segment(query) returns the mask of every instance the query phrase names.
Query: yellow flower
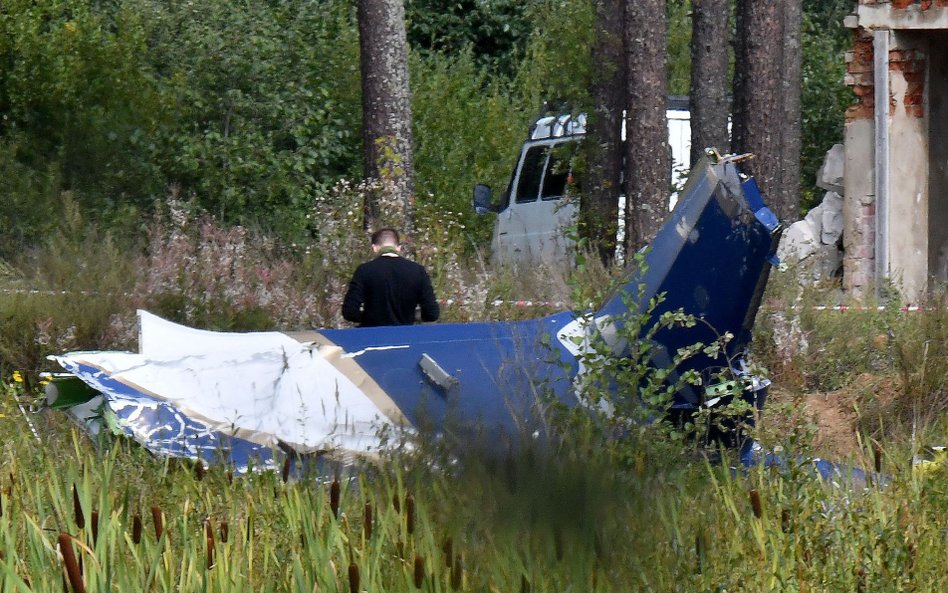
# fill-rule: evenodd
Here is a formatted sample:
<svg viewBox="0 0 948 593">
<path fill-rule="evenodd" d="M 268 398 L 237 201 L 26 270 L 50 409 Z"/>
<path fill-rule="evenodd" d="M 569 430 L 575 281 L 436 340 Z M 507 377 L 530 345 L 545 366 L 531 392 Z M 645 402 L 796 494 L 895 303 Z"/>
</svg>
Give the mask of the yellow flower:
<svg viewBox="0 0 948 593">
<path fill-rule="evenodd" d="M 14 371 L 13 374 L 13 381 L 17 383 L 23 383 L 23 378 L 20 372 L 18 371 Z"/>
</svg>

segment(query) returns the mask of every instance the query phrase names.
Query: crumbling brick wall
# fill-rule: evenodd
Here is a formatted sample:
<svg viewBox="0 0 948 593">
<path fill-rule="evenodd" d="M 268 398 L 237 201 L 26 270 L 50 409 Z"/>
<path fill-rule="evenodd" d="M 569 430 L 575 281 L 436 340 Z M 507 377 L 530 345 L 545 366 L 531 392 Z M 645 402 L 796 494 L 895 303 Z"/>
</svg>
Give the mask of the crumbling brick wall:
<svg viewBox="0 0 948 593">
<path fill-rule="evenodd" d="M 875 256 L 875 199 L 873 195 L 847 196 L 850 202 L 845 211 L 848 215 L 844 240 L 844 285 L 856 294 L 862 294 L 874 284 Z M 924 117 L 926 57 L 921 48 L 906 46 L 903 38 L 900 43 L 892 45 L 889 52 L 890 89 L 888 95 L 888 114 L 890 118 L 900 117 L 919 118 Z M 875 100 L 873 32 L 860 27 L 853 30 L 853 47 L 846 55 L 847 69 L 846 82 L 852 89 L 856 100 L 846 111 L 846 123 L 874 118 Z M 891 0 L 892 9 L 904 9 L 914 6 L 911 10 L 926 10 L 932 7 L 948 6 L 948 0 Z M 887 4 L 879 0 L 860 0 L 860 4 Z M 865 160 L 872 164 L 871 145 Z M 892 88 L 902 89 L 897 97 Z M 900 78 L 905 84 L 891 84 Z"/>
</svg>

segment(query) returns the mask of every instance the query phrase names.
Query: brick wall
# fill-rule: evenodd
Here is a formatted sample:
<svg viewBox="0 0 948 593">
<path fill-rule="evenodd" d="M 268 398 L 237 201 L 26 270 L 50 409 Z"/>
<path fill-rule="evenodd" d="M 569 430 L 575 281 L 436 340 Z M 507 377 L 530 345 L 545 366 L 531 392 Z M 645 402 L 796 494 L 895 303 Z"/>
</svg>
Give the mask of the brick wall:
<svg viewBox="0 0 948 593">
<path fill-rule="evenodd" d="M 847 121 L 872 117 L 874 109 L 873 54 L 872 33 L 860 28 L 854 31 L 854 40 L 853 49 L 846 53 L 847 69 L 846 84 L 851 87 L 856 98 L 856 103 L 848 108 L 846 114 Z M 926 57 L 923 52 L 913 49 L 896 49 L 889 52 L 889 73 L 901 75 L 908 85 L 901 103 L 908 116 L 919 117 L 924 116 L 924 102 Z M 899 106 L 890 93 L 889 115 L 894 115 Z M 861 0 L 866 4 L 873 0 Z"/>
</svg>

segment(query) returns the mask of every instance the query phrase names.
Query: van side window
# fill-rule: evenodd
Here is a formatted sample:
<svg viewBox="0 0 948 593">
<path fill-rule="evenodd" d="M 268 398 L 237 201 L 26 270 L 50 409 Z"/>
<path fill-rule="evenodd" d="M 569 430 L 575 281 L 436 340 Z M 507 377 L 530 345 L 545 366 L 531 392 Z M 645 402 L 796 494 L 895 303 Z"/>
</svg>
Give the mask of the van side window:
<svg viewBox="0 0 948 593">
<path fill-rule="evenodd" d="M 556 145 L 549 151 L 550 155 L 543 183 L 541 198 L 545 200 L 557 199 L 565 195 L 567 183 L 570 175 L 571 163 L 575 150 L 575 141 Z"/>
<path fill-rule="evenodd" d="M 529 149 L 524 157 L 516 190 L 516 203 L 535 202 L 539 194 L 541 179 L 546 159 L 546 149 L 542 146 L 537 146 Z"/>
</svg>

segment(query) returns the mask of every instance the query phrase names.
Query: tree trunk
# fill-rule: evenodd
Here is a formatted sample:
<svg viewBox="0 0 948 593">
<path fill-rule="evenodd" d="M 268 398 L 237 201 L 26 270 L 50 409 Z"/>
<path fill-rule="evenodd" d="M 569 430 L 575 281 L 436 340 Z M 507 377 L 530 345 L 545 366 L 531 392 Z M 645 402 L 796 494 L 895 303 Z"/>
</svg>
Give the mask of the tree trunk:
<svg viewBox="0 0 948 593">
<path fill-rule="evenodd" d="M 618 215 L 618 202 L 621 189 L 621 174 L 623 147 L 621 137 L 622 113 L 626 90 L 626 83 L 623 44 L 623 0 L 597 0 L 595 41 L 592 51 L 592 63 L 597 65 L 592 76 L 591 95 L 594 104 L 588 120 L 586 140 L 584 146 L 588 168 L 580 205 L 580 233 L 598 253 L 604 264 L 609 265 L 615 252 Z"/>
<path fill-rule="evenodd" d="M 781 139 L 781 178 L 779 190 L 781 194 L 779 200 L 782 205 L 779 215 L 781 220 L 788 224 L 800 219 L 802 132 L 802 108 L 801 104 L 802 82 L 802 0 L 786 0 L 784 7 L 784 40 L 782 77 L 783 121 Z"/>
<path fill-rule="evenodd" d="M 402 0 L 358 0 L 363 120 L 363 159 L 366 178 L 380 181 L 381 190 L 368 192 L 364 206 L 364 223 L 367 229 L 376 229 L 381 226 L 395 226 L 410 238 L 414 229 L 414 194 L 410 92 L 408 66 L 408 53 Z"/>
<path fill-rule="evenodd" d="M 666 110 L 667 96 L 666 67 L 667 45 L 667 22 L 665 0 L 626 0 L 625 47 L 628 72 L 628 97 L 626 125 L 626 253 L 632 253 L 651 240 L 667 216 L 671 181 Z"/>
<path fill-rule="evenodd" d="M 785 133 L 799 135 L 799 116 L 800 52 L 783 51 L 787 40 L 785 32 L 786 3 L 799 4 L 801 0 L 787 0 L 783 2 L 763 2 L 759 0 L 738 0 L 736 49 L 735 54 L 734 106 L 732 114 L 732 143 L 736 152 L 751 152 L 755 158 L 745 165 L 745 170 L 755 177 L 769 205 L 781 220 L 788 221 L 797 220 L 799 208 L 799 172 L 795 188 L 784 185 L 791 179 L 784 177 L 784 167 L 799 168 L 799 139 L 795 141 L 796 150 L 784 140 Z M 787 92 L 797 96 L 795 101 L 787 100 Z M 799 45 L 799 31 L 795 35 Z"/>
<path fill-rule="evenodd" d="M 691 78 L 690 93 L 691 159 L 693 165 L 703 156 L 706 148 L 715 148 L 723 154 L 730 150 L 728 124 L 730 105 L 727 99 L 728 83 L 728 57 L 730 45 L 729 24 L 730 0 L 692 0 Z"/>
</svg>

